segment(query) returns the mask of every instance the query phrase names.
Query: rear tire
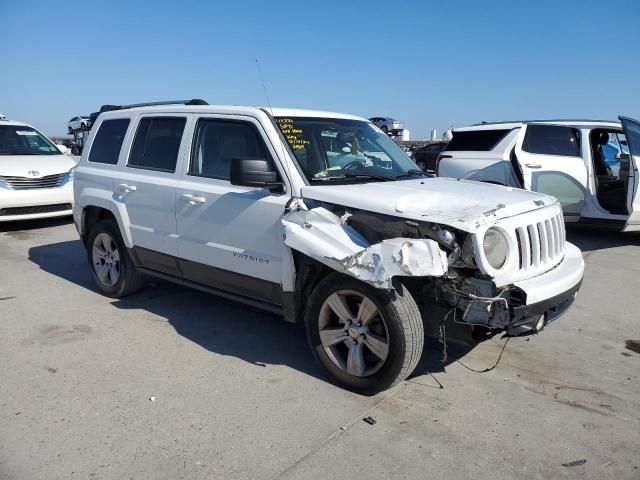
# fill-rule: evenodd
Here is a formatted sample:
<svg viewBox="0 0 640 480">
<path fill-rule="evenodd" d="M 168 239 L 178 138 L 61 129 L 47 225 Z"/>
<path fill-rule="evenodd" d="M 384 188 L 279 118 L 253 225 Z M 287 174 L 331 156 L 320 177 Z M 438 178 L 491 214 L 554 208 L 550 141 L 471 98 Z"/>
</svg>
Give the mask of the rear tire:
<svg viewBox="0 0 640 480">
<path fill-rule="evenodd" d="M 87 241 L 87 257 L 93 279 L 97 287 L 104 295 L 114 298 L 124 297 L 133 293 L 140 289 L 144 283 L 142 277 L 137 271 L 124 245 L 116 222 L 110 218 L 96 222 L 90 231 Z"/>
<path fill-rule="evenodd" d="M 418 307 L 408 290 L 398 281 L 394 281 L 393 290 L 381 290 L 342 274 L 333 273 L 321 280 L 312 293 L 305 317 L 305 322 L 309 344 L 316 359 L 325 372 L 339 385 L 354 392 L 370 395 L 393 387 L 411 374 L 420 359 L 424 343 L 424 327 Z"/>
</svg>

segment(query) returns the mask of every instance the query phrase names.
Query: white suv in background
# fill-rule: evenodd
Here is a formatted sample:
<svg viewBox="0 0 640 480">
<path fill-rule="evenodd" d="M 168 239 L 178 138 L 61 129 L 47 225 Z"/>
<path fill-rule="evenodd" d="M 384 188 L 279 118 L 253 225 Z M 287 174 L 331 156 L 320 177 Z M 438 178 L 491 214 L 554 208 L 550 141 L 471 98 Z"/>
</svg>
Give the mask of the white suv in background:
<svg viewBox="0 0 640 480">
<path fill-rule="evenodd" d="M 491 185 L 425 176 L 390 138 L 365 119 L 351 115 L 304 110 L 209 105 L 196 100 L 164 105 L 101 108 L 74 178 L 74 219 L 86 249 L 89 267 L 97 287 L 107 296 L 120 297 L 140 289 L 143 274 L 158 277 L 236 300 L 283 315 L 288 321 L 305 323 L 310 346 L 319 363 L 335 382 L 360 393 L 373 393 L 390 387 L 408 376 L 419 361 L 425 339 L 420 308 L 435 313 L 442 306 L 441 325 L 447 320 L 518 334 L 538 331 L 569 308 L 581 284 L 584 266 L 580 250 L 566 241 L 561 209 L 554 197 Z"/>
<path fill-rule="evenodd" d="M 580 120 L 562 120 L 486 123 L 453 130 L 452 140 L 438 159 L 438 176 L 460 178 L 500 184 L 549 194 L 560 200 L 566 221 L 613 226 L 624 231 L 640 231 L 640 195 L 639 191 L 640 139 L 640 123 L 630 118 L 619 117 L 620 122 Z"/>
<path fill-rule="evenodd" d="M 382 131 L 389 134 L 393 136 L 398 136 L 402 134 L 404 127 L 402 122 L 398 120 L 392 118 L 386 117 L 373 117 L 369 119 L 373 124 L 379 127 Z"/>
<path fill-rule="evenodd" d="M 71 134 L 77 131 L 82 131 L 86 130 L 91 126 L 90 117 L 86 116 L 79 116 L 71 118 L 67 125 L 69 134 Z"/>
<path fill-rule="evenodd" d="M 74 168 L 77 164 L 72 158 L 62 153 L 60 149 L 45 136 L 30 125 L 16 121 L 0 120 L 0 222 L 71 215 L 73 199 L 72 181 Z"/>
</svg>

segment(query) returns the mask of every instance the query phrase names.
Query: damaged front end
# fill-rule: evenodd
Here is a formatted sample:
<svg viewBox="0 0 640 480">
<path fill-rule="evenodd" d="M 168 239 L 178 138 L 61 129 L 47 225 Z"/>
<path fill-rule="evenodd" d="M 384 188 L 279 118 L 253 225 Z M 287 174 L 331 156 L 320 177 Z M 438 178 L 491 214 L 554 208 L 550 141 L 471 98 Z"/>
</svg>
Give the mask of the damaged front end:
<svg viewBox="0 0 640 480">
<path fill-rule="evenodd" d="M 339 272 L 352 276 L 377 288 L 391 289 L 393 278 L 399 278 L 411 290 L 414 297 L 422 303 L 447 307 L 454 322 L 504 331 L 513 335 L 540 330 L 549 322 L 558 317 L 570 306 L 580 285 L 545 301 L 529 306 L 526 291 L 515 284 L 498 288 L 492 278 L 480 272 L 474 257 L 472 234 L 429 222 L 421 222 L 320 202 L 295 199 L 291 203 L 283 220 L 285 243 L 288 247 Z"/>
<path fill-rule="evenodd" d="M 461 249 L 453 233 L 434 224 L 421 223 L 327 204 L 320 204 L 307 208 L 300 199 L 283 218 L 285 244 L 292 249 L 300 252 L 334 269 L 377 287 L 390 289 L 393 277 L 445 277 L 454 263 L 461 257 Z"/>
<path fill-rule="evenodd" d="M 470 276 L 458 281 L 435 281 L 430 296 L 439 304 L 450 308 L 453 315 L 453 320 L 459 323 L 495 330 L 504 330 L 510 335 L 517 335 L 533 332 L 539 332 L 549 323 L 555 320 L 565 313 L 572 304 L 581 285 L 581 280 L 567 290 L 539 302 L 528 303 L 527 292 L 515 285 L 498 289 L 492 280 Z"/>
</svg>

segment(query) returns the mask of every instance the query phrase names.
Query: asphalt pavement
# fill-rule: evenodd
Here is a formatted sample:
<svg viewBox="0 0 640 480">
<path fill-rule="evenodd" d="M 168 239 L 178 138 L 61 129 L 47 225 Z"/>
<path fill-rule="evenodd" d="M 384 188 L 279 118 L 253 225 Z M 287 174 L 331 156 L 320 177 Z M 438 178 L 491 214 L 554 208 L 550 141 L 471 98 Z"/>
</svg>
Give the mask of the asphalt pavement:
<svg viewBox="0 0 640 480">
<path fill-rule="evenodd" d="M 83 247 L 71 222 L 67 219 L 0 225 L 0 479 L 121 479 L 126 478 L 183 479 L 383 479 L 640 478 L 640 235 L 570 229 L 568 238 L 583 249 L 587 266 L 584 283 L 572 310 L 540 334 L 514 338 L 496 336 L 477 345 L 451 343 L 447 363 L 440 363 L 440 346 L 435 339 L 428 340 L 422 361 L 412 377 L 390 391 L 368 398 L 332 386 L 315 364 L 301 330 L 272 315 L 202 293 L 162 282 L 151 282 L 138 294 L 118 301 L 99 295 L 92 284 Z"/>
</svg>

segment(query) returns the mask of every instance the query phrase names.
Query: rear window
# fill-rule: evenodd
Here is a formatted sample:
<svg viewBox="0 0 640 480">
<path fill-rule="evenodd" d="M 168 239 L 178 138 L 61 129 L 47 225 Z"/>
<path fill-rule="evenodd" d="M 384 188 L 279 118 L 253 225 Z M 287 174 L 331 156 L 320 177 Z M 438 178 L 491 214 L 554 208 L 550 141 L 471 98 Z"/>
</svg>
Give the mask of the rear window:
<svg viewBox="0 0 640 480">
<path fill-rule="evenodd" d="M 528 125 L 523 142 L 522 150 L 530 153 L 563 156 L 581 156 L 580 151 L 579 131 L 574 128 L 562 126 L 544 125 Z"/>
<path fill-rule="evenodd" d="M 106 120 L 102 122 L 94 139 L 88 159 L 89 162 L 117 165 L 119 155 L 130 120 L 128 119 L 115 119 L 113 120 Z"/>
<path fill-rule="evenodd" d="M 446 147 L 446 151 L 490 151 L 512 130 L 508 129 L 494 129 L 492 130 L 480 130 L 452 132 L 452 139 Z"/>
<path fill-rule="evenodd" d="M 174 172 L 176 167 L 178 153 L 186 121 L 185 117 L 146 117 L 140 121 L 127 166 L 168 172 Z"/>
</svg>

